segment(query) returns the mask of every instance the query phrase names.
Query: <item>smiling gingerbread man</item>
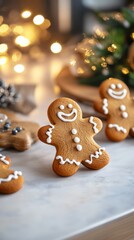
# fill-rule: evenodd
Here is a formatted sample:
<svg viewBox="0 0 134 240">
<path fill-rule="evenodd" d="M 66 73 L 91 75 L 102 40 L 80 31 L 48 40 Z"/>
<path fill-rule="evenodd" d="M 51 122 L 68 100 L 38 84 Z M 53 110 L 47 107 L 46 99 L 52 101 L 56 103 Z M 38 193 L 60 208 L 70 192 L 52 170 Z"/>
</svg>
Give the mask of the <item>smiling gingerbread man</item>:
<svg viewBox="0 0 134 240">
<path fill-rule="evenodd" d="M 101 120 L 95 117 L 91 116 L 88 118 L 82 118 L 82 112 L 79 106 L 76 102 L 71 99 L 67 98 L 59 98 L 50 105 L 48 109 L 48 117 L 51 123 L 50 125 L 40 128 L 38 134 L 40 140 L 45 143 L 53 145 L 56 147 L 56 154 L 55 158 L 53 162 L 53 168 L 54 172 L 61 176 L 70 176 L 74 174 L 78 169 L 81 163 L 86 167 L 92 169 L 99 169 L 103 167 L 108 164 L 109 160 L 109 156 L 103 147 L 101 147 L 95 142 L 93 138 L 102 128 L 102 124 Z"/>
<path fill-rule="evenodd" d="M 125 83 L 118 79 L 113 78 L 109 78 L 101 84 L 99 89 L 102 100 L 95 102 L 94 106 L 96 110 L 106 115 L 107 120 L 106 129 L 105 129 L 107 137 L 111 140 L 114 141 L 121 141 L 126 138 L 129 134 L 133 137 L 134 137 L 134 101 L 130 96 L 130 92 L 128 88 Z"/>
</svg>

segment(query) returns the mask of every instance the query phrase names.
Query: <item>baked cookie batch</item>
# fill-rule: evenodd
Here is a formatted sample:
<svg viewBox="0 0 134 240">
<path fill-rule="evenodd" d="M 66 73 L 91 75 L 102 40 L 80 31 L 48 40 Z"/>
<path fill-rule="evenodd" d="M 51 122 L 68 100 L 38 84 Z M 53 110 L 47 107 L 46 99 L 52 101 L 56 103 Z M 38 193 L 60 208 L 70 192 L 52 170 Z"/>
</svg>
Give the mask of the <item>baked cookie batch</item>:
<svg viewBox="0 0 134 240">
<path fill-rule="evenodd" d="M 47 144 L 52 145 L 56 148 L 56 154 L 53 163 L 53 171 L 60 176 L 70 176 L 76 173 L 81 164 L 87 168 L 97 170 L 102 168 L 109 163 L 110 158 L 104 147 L 98 145 L 94 139 L 94 136 L 100 132 L 102 128 L 102 121 L 98 118 L 94 116 L 90 116 L 87 118 L 83 118 L 81 109 L 77 103 L 73 100 L 68 98 L 59 98 L 52 102 L 48 109 L 48 117 L 50 121 L 50 124 L 39 129 L 39 125 L 36 123 L 9 119 L 9 117 L 2 113 L 0 113 L 0 148 L 14 148 L 19 151 L 23 151 L 30 148 L 30 146 L 38 140 L 38 138 L 43 142 Z M 134 138 L 134 113 L 133 109 L 134 103 L 134 99 L 130 97 L 130 92 L 125 83 L 118 79 L 110 78 L 101 84 L 99 89 L 100 95 L 100 99 L 95 102 L 94 105 L 95 110 L 105 115 L 106 119 L 106 125 L 105 129 L 106 135 L 110 140 L 118 142 L 124 140 L 129 135 Z M 10 165 L 11 161 L 9 157 L 0 154 L 0 193 L 12 193 L 17 191 L 22 187 L 24 180 L 20 171 L 16 171 L 10 170 Z"/>
</svg>

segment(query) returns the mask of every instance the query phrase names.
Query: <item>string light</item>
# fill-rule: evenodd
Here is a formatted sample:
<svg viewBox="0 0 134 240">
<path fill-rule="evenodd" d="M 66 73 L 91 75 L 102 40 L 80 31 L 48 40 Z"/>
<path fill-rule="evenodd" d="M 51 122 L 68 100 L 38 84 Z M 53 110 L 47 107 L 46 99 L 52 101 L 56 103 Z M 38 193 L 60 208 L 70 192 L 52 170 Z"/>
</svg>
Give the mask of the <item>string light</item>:
<svg viewBox="0 0 134 240">
<path fill-rule="evenodd" d="M 112 45 L 107 48 L 109 52 L 115 52 L 117 48 L 118 47 L 114 44 L 110 44 Z"/>
<path fill-rule="evenodd" d="M 91 69 L 94 71 L 96 71 L 96 66 L 92 65 L 94 66 L 91 66 Z"/>
<path fill-rule="evenodd" d="M 0 27 L 0 35 L 4 37 L 5 36 L 7 36 L 10 32 L 10 27 L 6 24 L 2 24 Z"/>
<path fill-rule="evenodd" d="M 16 44 L 22 47 L 26 47 L 30 45 L 30 40 L 27 38 L 23 36 L 18 36 L 17 38 L 16 36 L 15 42 Z"/>
<path fill-rule="evenodd" d="M 0 45 L 0 53 L 4 53 L 7 52 L 8 48 L 7 44 L 3 43 L 1 44 Z"/>
<path fill-rule="evenodd" d="M 22 18 L 25 18 L 26 19 L 30 17 L 32 13 L 30 12 L 32 11 L 26 10 L 21 13 Z"/>
<path fill-rule="evenodd" d="M 123 69 L 121 70 L 123 74 L 127 75 L 129 72 L 129 70 L 128 69 L 124 67 L 125 68 L 121 68 Z"/>
<path fill-rule="evenodd" d="M 7 63 L 8 59 L 6 56 L 1 56 L 0 59 L 0 65 L 3 65 Z"/>
<path fill-rule="evenodd" d="M 15 72 L 20 73 L 24 72 L 25 68 L 23 64 L 18 64 L 14 66 L 14 70 Z"/>
<path fill-rule="evenodd" d="M 57 42 L 56 42 L 52 44 L 50 48 L 52 52 L 56 54 L 61 52 L 62 48 L 61 44 Z"/>
<path fill-rule="evenodd" d="M 45 18 L 41 15 L 36 15 L 33 19 L 33 23 L 36 25 L 40 25 L 44 22 Z"/>
</svg>

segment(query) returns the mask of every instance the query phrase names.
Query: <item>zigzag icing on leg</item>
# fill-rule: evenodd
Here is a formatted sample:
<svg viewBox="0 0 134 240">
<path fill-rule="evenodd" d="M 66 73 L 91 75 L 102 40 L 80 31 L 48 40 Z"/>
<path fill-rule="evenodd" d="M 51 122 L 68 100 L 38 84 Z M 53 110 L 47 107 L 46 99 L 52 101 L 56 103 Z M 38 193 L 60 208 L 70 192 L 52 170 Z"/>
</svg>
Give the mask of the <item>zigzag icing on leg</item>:
<svg viewBox="0 0 134 240">
<path fill-rule="evenodd" d="M 5 156 L 1 154 L 0 155 L 0 161 L 7 165 L 9 165 L 9 161 L 7 159 L 6 161 L 6 156 Z"/>
<path fill-rule="evenodd" d="M 91 154 L 90 157 L 90 159 L 85 160 L 86 163 L 91 164 L 92 164 L 93 160 L 93 158 L 94 158 L 98 159 L 101 154 L 102 156 L 102 151 L 106 150 L 105 149 L 104 147 L 100 148 L 98 149 L 100 150 L 95 151 L 95 154 Z"/>
<path fill-rule="evenodd" d="M 73 164 L 77 165 L 78 167 L 80 164 L 81 163 L 77 161 L 73 159 L 74 160 L 70 160 L 67 158 L 64 160 L 62 156 L 58 155 L 56 158 L 57 160 L 61 160 L 58 162 L 62 165 L 65 165 L 63 164 L 68 163 L 72 165 Z"/>
<path fill-rule="evenodd" d="M 111 128 L 116 128 L 117 131 L 120 131 L 124 133 L 127 133 L 127 131 L 124 127 L 120 126 L 117 124 L 109 124 L 108 127 Z"/>
<path fill-rule="evenodd" d="M 22 172 L 20 171 L 16 171 L 12 174 L 11 174 L 6 178 L 0 178 L 0 184 L 3 182 L 8 182 L 12 180 L 13 179 L 17 179 L 19 178 L 17 177 L 22 175 Z"/>
</svg>

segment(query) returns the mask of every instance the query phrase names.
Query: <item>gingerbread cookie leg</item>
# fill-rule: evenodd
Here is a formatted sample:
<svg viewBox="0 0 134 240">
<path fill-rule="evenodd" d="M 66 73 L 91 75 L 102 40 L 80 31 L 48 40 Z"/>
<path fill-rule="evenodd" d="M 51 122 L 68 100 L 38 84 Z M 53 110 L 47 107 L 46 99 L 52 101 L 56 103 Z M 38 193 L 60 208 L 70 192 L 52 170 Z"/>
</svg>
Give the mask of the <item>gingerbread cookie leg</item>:
<svg viewBox="0 0 134 240">
<path fill-rule="evenodd" d="M 134 127 L 131 128 L 129 133 L 131 137 L 134 137 Z"/>
<path fill-rule="evenodd" d="M 105 150 L 105 148 L 98 146 L 91 154 L 90 152 L 89 159 L 87 159 L 83 161 L 82 160 L 82 164 L 86 167 L 90 169 L 94 169 L 97 170 L 102 168 L 108 164 L 109 163 L 109 159 L 110 159 L 108 154 Z"/>
<path fill-rule="evenodd" d="M 9 194 L 17 192 L 20 188 L 22 188 L 24 180 L 22 176 L 22 175 L 21 171 L 15 171 L 8 169 L 10 165 L 11 161 L 9 157 L 3 156 L 5 155 L 0 154 L 0 193 L 5 194 Z"/>
<path fill-rule="evenodd" d="M 75 160 L 75 159 L 70 160 L 69 158 L 63 158 L 63 157 L 59 155 L 57 156 L 56 156 L 54 161 L 53 162 L 53 168 L 54 172 L 60 176 L 65 176 L 63 177 L 70 176 L 71 176 L 76 173 L 79 168 L 80 162 Z"/>
<path fill-rule="evenodd" d="M 105 132 L 106 132 L 107 137 L 111 140 L 116 142 L 124 140 L 128 135 L 129 133 L 129 129 L 126 125 L 126 127 L 123 126 L 123 124 L 120 124 L 116 122 L 116 123 L 111 120 L 110 120 L 106 126 Z"/>
</svg>

